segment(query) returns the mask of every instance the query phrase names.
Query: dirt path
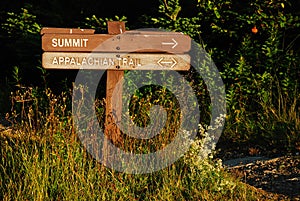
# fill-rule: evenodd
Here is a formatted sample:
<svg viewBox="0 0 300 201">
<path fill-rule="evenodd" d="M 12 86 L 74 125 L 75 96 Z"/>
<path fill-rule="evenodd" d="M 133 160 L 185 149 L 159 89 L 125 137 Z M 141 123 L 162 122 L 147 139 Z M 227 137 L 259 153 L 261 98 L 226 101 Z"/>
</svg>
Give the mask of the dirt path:
<svg viewBox="0 0 300 201">
<path fill-rule="evenodd" d="M 279 194 L 279 200 L 284 200 L 288 199 L 295 200 L 300 200 L 300 156 L 284 156 L 270 159 L 263 157 L 248 157 L 224 161 L 224 166 L 233 174 L 238 177 L 242 181 L 250 185 L 255 187 L 266 191 L 272 193 Z"/>
</svg>

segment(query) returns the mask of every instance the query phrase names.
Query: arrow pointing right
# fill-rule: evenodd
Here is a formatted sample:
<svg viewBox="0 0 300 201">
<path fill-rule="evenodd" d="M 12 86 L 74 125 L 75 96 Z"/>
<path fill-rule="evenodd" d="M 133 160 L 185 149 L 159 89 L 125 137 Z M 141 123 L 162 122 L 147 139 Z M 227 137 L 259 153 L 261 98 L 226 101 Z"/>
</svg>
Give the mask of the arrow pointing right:
<svg viewBox="0 0 300 201">
<path fill-rule="evenodd" d="M 173 42 L 162 42 L 162 45 L 173 45 L 172 48 L 173 49 L 178 45 L 177 41 L 173 38 L 172 39 Z"/>
</svg>

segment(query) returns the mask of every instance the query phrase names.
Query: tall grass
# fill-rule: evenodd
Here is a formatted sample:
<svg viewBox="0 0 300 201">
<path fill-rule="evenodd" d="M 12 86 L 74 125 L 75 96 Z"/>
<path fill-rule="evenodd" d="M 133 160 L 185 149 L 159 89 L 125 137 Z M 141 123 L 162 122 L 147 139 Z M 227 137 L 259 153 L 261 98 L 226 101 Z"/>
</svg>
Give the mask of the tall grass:
<svg viewBox="0 0 300 201">
<path fill-rule="evenodd" d="M 0 153 L 1 157 L 0 164 L 0 200 L 7 200 L 257 200 L 258 192 L 248 187 L 224 171 L 220 162 L 211 159 L 199 160 L 198 151 L 200 146 L 195 145 L 187 154 L 175 163 L 162 170 L 149 174 L 132 175 L 114 171 L 103 166 L 89 155 L 79 141 L 73 128 L 72 117 L 68 109 L 68 102 L 71 97 L 66 94 L 54 95 L 50 90 L 42 91 L 34 88 L 18 90 L 13 96 L 13 105 L 15 109 L 12 114 L 15 121 L 13 131 L 9 136 L 1 135 L 0 140 L 1 146 Z"/>
<path fill-rule="evenodd" d="M 292 153 L 299 152 L 300 132 L 300 95 L 297 86 L 289 88 L 287 92 L 280 82 L 273 77 L 270 82 L 268 87 L 263 88 L 262 84 L 255 80 L 253 82 L 256 88 L 259 89 L 259 94 L 250 100 L 252 104 L 248 106 L 237 107 L 237 109 L 230 109 L 227 119 L 227 124 L 225 128 L 224 133 L 221 138 L 230 141 L 230 140 L 237 143 L 245 143 L 249 146 L 256 146 L 262 150 L 267 151 L 271 151 L 277 154 L 280 153 L 286 153 L 290 152 Z"/>
</svg>

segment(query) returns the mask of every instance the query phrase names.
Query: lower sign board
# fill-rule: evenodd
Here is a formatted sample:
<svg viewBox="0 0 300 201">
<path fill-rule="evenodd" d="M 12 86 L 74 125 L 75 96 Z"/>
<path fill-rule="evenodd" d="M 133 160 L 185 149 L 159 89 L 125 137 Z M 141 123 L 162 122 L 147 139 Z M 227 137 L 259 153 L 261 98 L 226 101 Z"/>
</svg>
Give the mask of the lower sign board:
<svg viewBox="0 0 300 201">
<path fill-rule="evenodd" d="M 43 52 L 42 64 L 44 68 L 51 69 L 95 69 L 104 70 L 108 69 L 121 70 L 179 70 L 177 71 L 189 70 L 190 66 L 190 56 L 187 54 L 183 54 L 179 55 L 171 54 L 131 53 L 122 54 L 118 53 L 85 53 L 63 52 Z"/>
</svg>

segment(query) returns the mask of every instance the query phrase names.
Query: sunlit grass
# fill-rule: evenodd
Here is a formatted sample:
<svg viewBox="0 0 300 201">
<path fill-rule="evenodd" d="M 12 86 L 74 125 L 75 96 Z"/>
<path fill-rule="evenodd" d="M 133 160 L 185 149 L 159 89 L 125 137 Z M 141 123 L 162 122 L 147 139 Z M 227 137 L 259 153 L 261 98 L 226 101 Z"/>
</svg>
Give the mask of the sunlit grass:
<svg viewBox="0 0 300 201">
<path fill-rule="evenodd" d="M 256 200 L 257 192 L 234 178 L 224 171 L 219 160 L 199 160 L 197 149 L 192 149 L 183 157 L 175 163 L 164 169 L 150 174 L 141 174 L 135 175 L 122 173 L 106 168 L 88 154 L 78 139 L 73 127 L 71 114 L 66 111 L 68 98 L 67 94 L 55 95 L 49 90 L 39 95 L 35 88 L 15 93 L 13 101 L 16 109 L 13 113 L 15 121 L 12 133 L 8 136 L 2 134 L 0 139 L 1 147 L 0 152 L 1 156 L 0 167 L 0 200 L 221 200 Z"/>
</svg>

